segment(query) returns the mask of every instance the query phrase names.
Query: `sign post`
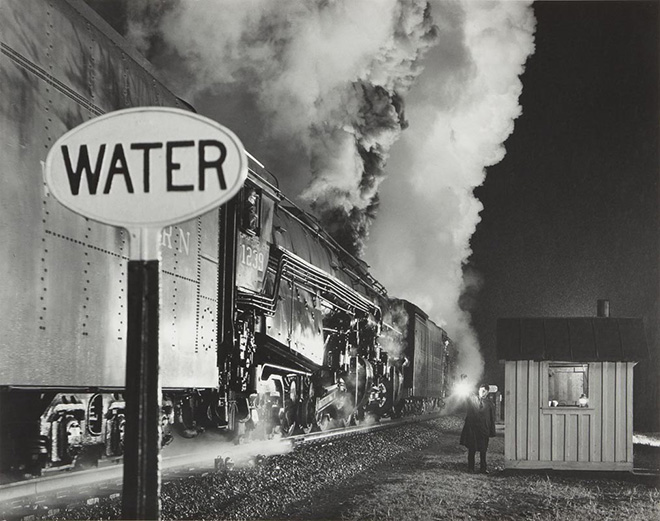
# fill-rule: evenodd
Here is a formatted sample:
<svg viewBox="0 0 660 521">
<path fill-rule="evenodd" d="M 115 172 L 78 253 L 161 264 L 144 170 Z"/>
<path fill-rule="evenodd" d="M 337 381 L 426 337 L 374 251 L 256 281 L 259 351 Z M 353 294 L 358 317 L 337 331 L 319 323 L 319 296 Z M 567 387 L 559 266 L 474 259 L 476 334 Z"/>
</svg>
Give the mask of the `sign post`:
<svg viewBox="0 0 660 521">
<path fill-rule="evenodd" d="M 126 377 L 125 389 L 126 425 L 124 440 L 124 473 L 122 507 L 122 519 L 160 519 L 160 501 L 161 389 L 159 379 L 160 234 L 163 227 L 189 220 L 215 208 L 233 197 L 240 189 L 247 175 L 247 161 L 242 144 L 233 133 L 212 120 L 184 110 L 159 107 L 144 107 L 113 112 L 87 122 L 69 131 L 56 142 L 48 153 L 45 169 L 46 183 L 52 195 L 65 206 L 82 216 L 107 224 L 127 229 L 130 235 L 128 270 Z"/>
<path fill-rule="evenodd" d="M 129 247 L 133 250 L 129 255 L 128 268 L 127 312 L 127 338 L 125 399 L 124 470 L 122 504 L 122 519 L 160 519 L 160 487 L 161 403 L 161 391 L 159 379 L 159 316 L 160 312 L 159 255 L 160 229 L 144 228 L 131 231 Z"/>
</svg>

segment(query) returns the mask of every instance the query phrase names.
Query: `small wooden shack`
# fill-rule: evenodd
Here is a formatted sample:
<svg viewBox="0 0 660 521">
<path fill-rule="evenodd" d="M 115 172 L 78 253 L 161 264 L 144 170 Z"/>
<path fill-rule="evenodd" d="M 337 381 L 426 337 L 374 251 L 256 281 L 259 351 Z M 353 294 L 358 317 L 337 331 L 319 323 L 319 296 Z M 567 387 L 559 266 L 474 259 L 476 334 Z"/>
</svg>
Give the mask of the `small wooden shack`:
<svg viewBox="0 0 660 521">
<path fill-rule="evenodd" d="M 505 424 L 505 468 L 530 469 L 627 471 L 633 470 L 633 367 L 637 362 L 649 357 L 642 319 L 593 317 L 588 318 L 515 318 L 499 319 L 497 326 L 497 350 L 499 359 L 505 362 L 504 406 Z"/>
</svg>

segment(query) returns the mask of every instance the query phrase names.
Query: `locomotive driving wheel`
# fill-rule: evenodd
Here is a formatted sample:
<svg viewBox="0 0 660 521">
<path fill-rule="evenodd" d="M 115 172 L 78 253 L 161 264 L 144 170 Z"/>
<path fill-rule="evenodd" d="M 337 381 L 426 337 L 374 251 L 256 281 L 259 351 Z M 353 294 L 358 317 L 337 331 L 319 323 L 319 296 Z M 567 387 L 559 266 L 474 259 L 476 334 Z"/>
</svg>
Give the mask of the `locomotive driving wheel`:
<svg viewBox="0 0 660 521">
<path fill-rule="evenodd" d="M 283 408 L 283 412 L 280 419 L 281 431 L 286 435 L 290 435 L 294 434 L 296 426 L 296 414 L 298 402 L 298 397 L 296 380 L 292 379 L 289 383 L 289 388 L 287 393 L 285 394 Z"/>
<path fill-rule="evenodd" d="M 109 417 L 106 421 L 106 456 L 115 456 L 122 455 L 124 450 L 125 415 L 124 414 L 123 409 L 119 410 L 114 410 L 108 413 Z"/>
<path fill-rule="evenodd" d="M 317 415 L 316 421 L 320 431 L 326 432 L 334 427 L 334 421 L 328 413 L 322 413 Z"/>
<path fill-rule="evenodd" d="M 370 391 L 373 387 L 374 379 L 374 372 L 372 364 L 367 360 L 361 356 L 356 356 L 351 358 L 349 372 L 347 380 L 347 387 L 352 396 L 353 406 L 356 410 L 367 404 L 369 399 Z"/>
<path fill-rule="evenodd" d="M 392 383 L 388 378 L 383 378 L 374 388 L 372 391 L 373 400 L 370 404 L 370 410 L 379 417 L 382 417 L 391 412 L 393 401 Z"/>
</svg>

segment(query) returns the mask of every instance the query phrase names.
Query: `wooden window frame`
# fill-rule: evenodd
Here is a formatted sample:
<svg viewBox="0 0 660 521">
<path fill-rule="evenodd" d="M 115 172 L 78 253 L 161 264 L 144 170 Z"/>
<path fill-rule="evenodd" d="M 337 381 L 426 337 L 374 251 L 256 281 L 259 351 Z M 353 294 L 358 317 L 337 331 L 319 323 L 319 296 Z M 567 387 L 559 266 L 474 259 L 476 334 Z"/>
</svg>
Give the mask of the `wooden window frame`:
<svg viewBox="0 0 660 521">
<path fill-rule="evenodd" d="M 541 410 L 549 412 L 556 411 L 560 411 L 564 412 L 569 411 L 575 412 L 586 411 L 590 411 L 594 409 L 591 403 L 591 382 L 590 373 L 592 370 L 592 364 L 585 362 L 542 361 L 541 364 L 541 373 L 543 376 L 541 384 L 542 386 L 542 403 Z M 580 367 L 586 366 L 586 376 L 587 380 L 586 387 L 586 395 L 589 400 L 588 404 L 585 408 L 578 405 L 567 405 L 549 406 L 549 371 L 551 366 Z"/>
</svg>

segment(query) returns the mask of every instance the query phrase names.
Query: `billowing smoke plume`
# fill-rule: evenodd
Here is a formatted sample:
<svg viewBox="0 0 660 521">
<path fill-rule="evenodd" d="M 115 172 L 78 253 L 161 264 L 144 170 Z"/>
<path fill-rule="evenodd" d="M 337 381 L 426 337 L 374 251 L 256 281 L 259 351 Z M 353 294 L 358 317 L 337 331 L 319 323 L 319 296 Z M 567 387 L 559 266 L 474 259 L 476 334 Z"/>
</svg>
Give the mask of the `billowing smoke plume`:
<svg viewBox="0 0 660 521">
<path fill-rule="evenodd" d="M 261 133 L 265 139 L 280 141 L 279 152 L 259 157 L 279 176 L 289 174 L 290 163 L 279 160 L 278 155 L 297 152 L 297 170 L 305 169 L 306 186 L 301 195 L 343 246 L 359 255 L 378 206 L 377 194 L 390 148 L 406 125 L 402 97 L 419 73 L 418 61 L 436 40 L 436 28 L 431 23 L 426 0 L 369 0 L 363 1 L 333 0 L 232 0 L 220 2 L 208 0 L 183 1 L 154 10 L 153 3 L 128 4 L 133 11 L 130 35 L 140 47 L 149 49 L 156 62 L 166 66 L 173 62 L 167 58 L 174 52 L 183 58 L 185 73 L 169 69 L 169 77 L 181 77 L 178 90 L 194 101 L 202 95 L 226 93 L 224 104 L 235 104 L 235 91 L 242 91 L 241 97 L 249 96 L 260 114 Z M 153 52 L 153 42 L 159 42 L 157 53 Z M 295 147 L 280 143 L 295 140 Z M 218 108 L 218 114 L 225 114 L 228 108 Z"/>
<path fill-rule="evenodd" d="M 396 295 L 416 303 L 446 330 L 460 348 L 459 373 L 466 373 L 474 383 L 480 378 L 483 368 L 477 340 L 470 323 L 469 308 L 470 296 L 482 283 L 478 273 L 467 269 L 471 237 L 480 219 L 481 203 L 473 196 L 473 189 L 483 183 L 486 167 L 499 162 L 506 153 L 503 144 L 513 129 L 513 120 L 522 113 L 518 101 L 522 88 L 520 79 L 526 59 L 534 50 L 533 36 L 536 21 L 529 3 L 518 1 L 486 2 L 447 2 L 441 0 L 432 4 L 432 16 L 439 29 L 437 45 L 424 61 L 425 68 L 407 97 L 407 116 L 411 124 L 392 151 L 392 159 L 388 165 L 389 178 L 381 187 L 381 210 L 372 230 L 366 256 L 377 277 Z"/>
<path fill-rule="evenodd" d="M 413 301 L 445 328 L 463 353 L 458 370 L 478 379 L 483 366 L 469 316 L 460 299 L 480 286 L 479 275 L 463 273 L 471 252 L 469 242 L 483 209 L 472 190 L 484 181 L 486 167 L 501 160 L 505 152 L 503 145 L 521 111 L 518 101 L 524 63 L 533 50 L 534 17 L 529 1 L 432 0 L 431 10 L 425 0 L 166 0 L 157 4 L 145 0 L 128 2 L 131 34 L 166 77 L 174 91 L 191 101 L 199 111 L 234 129 L 246 146 L 279 177 L 282 189 L 289 195 L 300 194 L 347 249 L 360 253 L 373 221 L 365 253 L 377 276 L 395 296 Z M 387 157 L 388 181 L 381 185 Z M 408 119 L 410 126 L 396 142 Z"/>
</svg>

